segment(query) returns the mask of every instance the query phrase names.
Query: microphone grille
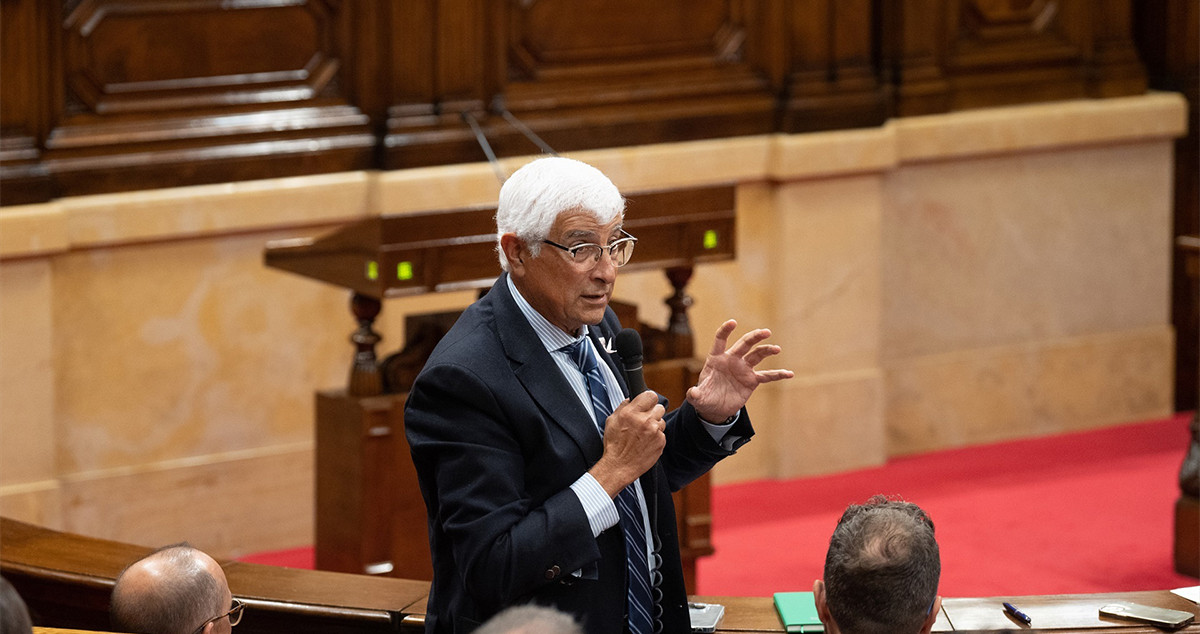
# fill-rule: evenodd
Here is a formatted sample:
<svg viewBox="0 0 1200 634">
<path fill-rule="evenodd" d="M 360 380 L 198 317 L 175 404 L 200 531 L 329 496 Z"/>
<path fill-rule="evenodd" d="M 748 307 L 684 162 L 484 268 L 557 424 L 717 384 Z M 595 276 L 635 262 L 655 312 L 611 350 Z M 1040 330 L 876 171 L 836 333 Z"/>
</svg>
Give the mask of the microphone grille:
<svg viewBox="0 0 1200 634">
<path fill-rule="evenodd" d="M 640 359 L 643 355 L 641 338 L 637 331 L 631 328 L 624 328 L 615 336 L 614 345 L 618 354 L 623 360 L 636 358 Z"/>
</svg>

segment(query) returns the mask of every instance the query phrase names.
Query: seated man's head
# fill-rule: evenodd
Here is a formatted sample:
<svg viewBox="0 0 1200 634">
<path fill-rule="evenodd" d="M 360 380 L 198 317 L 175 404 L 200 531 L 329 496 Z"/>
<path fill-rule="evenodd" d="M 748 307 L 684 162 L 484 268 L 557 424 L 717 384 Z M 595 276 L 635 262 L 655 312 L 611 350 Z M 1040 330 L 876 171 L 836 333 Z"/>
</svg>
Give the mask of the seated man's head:
<svg viewBox="0 0 1200 634">
<path fill-rule="evenodd" d="M 814 593 L 819 614 L 828 634 L 924 634 L 931 630 L 940 606 L 937 588 L 940 575 L 940 557 L 932 520 L 916 504 L 875 496 L 864 505 L 851 505 L 844 513 L 833 533 L 824 568 L 824 579 L 814 582 Z"/>
<path fill-rule="evenodd" d="M 229 634 L 241 615 L 242 603 L 233 601 L 224 573 L 218 563 L 202 551 L 185 544 L 164 547 L 133 563 L 118 576 L 111 596 L 110 615 L 115 630 L 140 634 Z"/>
</svg>

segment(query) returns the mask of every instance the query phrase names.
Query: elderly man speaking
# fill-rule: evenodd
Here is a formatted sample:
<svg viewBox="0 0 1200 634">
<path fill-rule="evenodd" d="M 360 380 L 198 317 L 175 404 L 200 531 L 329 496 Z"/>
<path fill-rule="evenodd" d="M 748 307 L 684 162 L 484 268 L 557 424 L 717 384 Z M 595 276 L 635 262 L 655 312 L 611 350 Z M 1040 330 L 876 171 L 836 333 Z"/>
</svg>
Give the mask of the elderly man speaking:
<svg viewBox="0 0 1200 634">
<path fill-rule="evenodd" d="M 496 219 L 501 274 L 488 294 L 467 309 L 438 345 L 411 389 L 405 412 L 406 429 L 427 510 L 434 575 L 425 625 L 428 633 L 468 632 L 506 606 L 527 603 L 550 605 L 576 616 L 588 633 L 690 632 L 671 492 L 680 489 L 749 440 L 753 433 L 744 405 L 759 384 L 793 377 L 790 370 L 755 370 L 765 358 L 779 353 L 780 347 L 763 343 L 772 333 L 753 329 L 728 346 L 736 321 L 720 325 L 697 384 L 689 389 L 684 403 L 669 413 L 654 391 L 629 394 L 621 361 L 605 350 L 621 327 L 609 304 L 619 268 L 631 259 L 638 239 L 623 230 L 624 199 L 610 180 L 595 168 L 575 160 L 554 157 L 535 160 L 515 172 L 502 186 Z"/>
</svg>

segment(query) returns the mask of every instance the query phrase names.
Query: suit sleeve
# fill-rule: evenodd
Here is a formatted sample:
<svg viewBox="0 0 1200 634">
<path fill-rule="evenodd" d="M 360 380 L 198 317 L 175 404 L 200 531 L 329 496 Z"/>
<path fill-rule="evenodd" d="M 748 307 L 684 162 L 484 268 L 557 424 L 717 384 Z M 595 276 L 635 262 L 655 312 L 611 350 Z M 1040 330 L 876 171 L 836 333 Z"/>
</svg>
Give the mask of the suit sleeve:
<svg viewBox="0 0 1200 634">
<path fill-rule="evenodd" d="M 744 407 L 738 421 L 730 429 L 729 434 L 740 436 L 735 446 L 728 450 L 716 441 L 705 427 L 692 405 L 685 400 L 678 408 L 668 413 L 664 418 L 667 425 L 667 444 L 660 462 L 667 476 L 669 488 L 673 492 L 679 490 L 712 468 L 718 461 L 732 454 L 753 436 L 754 432 Z"/>
<path fill-rule="evenodd" d="M 457 574 L 479 606 L 495 609 L 512 603 L 547 583 L 546 571 L 556 566 L 563 572 L 580 569 L 601 557 L 583 508 L 569 485 L 588 468 L 581 462 L 576 473 L 566 473 L 554 456 L 523 455 L 522 446 L 539 446 L 537 441 L 521 435 L 538 434 L 542 425 L 521 425 L 512 421 L 538 421 L 542 416 L 530 399 L 512 399 L 511 392 L 519 386 L 483 379 L 467 366 L 451 364 L 426 367 L 410 394 L 406 412 L 406 429 L 427 505 L 437 516 L 429 518 L 449 544 Z M 509 390 L 510 398 L 497 398 L 497 391 Z"/>
</svg>

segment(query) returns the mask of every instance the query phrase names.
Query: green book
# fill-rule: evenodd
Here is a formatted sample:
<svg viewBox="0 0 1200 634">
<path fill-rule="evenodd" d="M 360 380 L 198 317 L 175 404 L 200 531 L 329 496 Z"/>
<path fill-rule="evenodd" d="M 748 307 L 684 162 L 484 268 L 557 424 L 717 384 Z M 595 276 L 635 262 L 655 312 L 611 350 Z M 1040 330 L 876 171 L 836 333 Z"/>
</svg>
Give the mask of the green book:
<svg viewBox="0 0 1200 634">
<path fill-rule="evenodd" d="M 813 592 L 775 592 L 774 597 L 774 602 L 786 632 L 797 632 L 802 634 L 824 632 L 824 627 L 818 616 Z"/>
</svg>

